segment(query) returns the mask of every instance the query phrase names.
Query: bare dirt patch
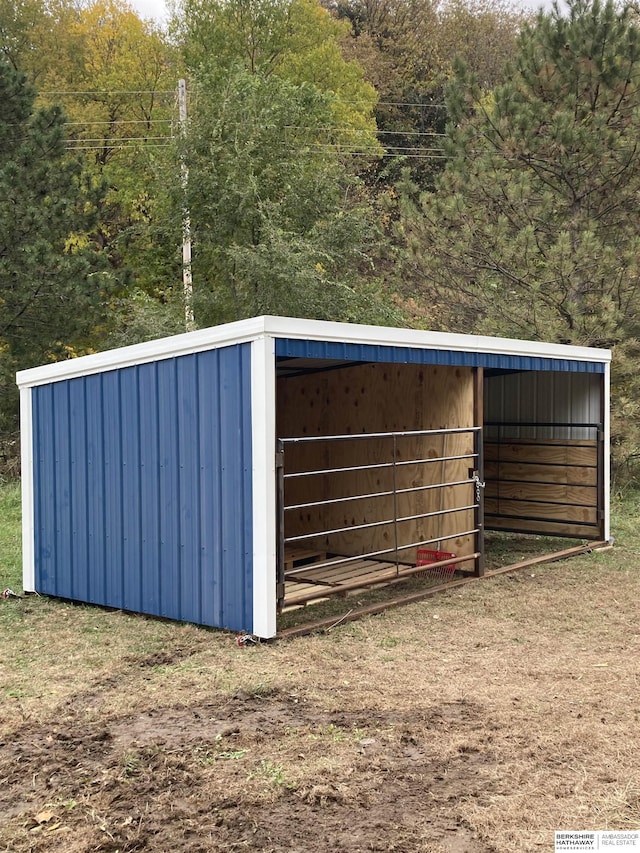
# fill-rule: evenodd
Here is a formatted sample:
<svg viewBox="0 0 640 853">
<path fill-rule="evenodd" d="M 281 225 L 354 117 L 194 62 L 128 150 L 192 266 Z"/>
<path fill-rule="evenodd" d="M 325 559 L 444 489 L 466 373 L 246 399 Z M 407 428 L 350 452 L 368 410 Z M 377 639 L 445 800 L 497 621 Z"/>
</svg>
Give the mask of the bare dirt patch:
<svg viewBox="0 0 640 853">
<path fill-rule="evenodd" d="M 0 605 L 3 674 L 0 696 L 0 850 L 22 853 L 259 851 L 263 853 L 397 851 L 404 853 L 491 853 L 552 850 L 554 828 L 640 829 L 640 625 L 636 603 L 640 597 L 635 537 L 630 545 L 469 585 L 416 604 L 296 640 L 239 648 L 233 635 L 46 600 L 16 600 Z"/>
<path fill-rule="evenodd" d="M 0 811 L 12 827 L 12 849 L 37 851 L 74 850 L 126 851 L 143 850 L 354 850 L 490 850 L 471 834 L 454 804 L 464 797 L 487 803 L 490 784 L 483 770 L 491 757 L 474 746 L 462 746 L 444 761 L 436 746 L 439 731 L 478 729 L 481 709 L 463 701 L 431 709 L 419 719 L 404 709 L 383 713 L 371 710 L 330 712 L 307 700 L 275 693 L 253 697 L 242 693 L 217 702 L 202 702 L 186 707 L 168 707 L 88 724 L 74 713 L 50 726 L 26 726 L 2 745 Z M 285 753 L 272 756 L 269 745 L 277 740 Z"/>
</svg>

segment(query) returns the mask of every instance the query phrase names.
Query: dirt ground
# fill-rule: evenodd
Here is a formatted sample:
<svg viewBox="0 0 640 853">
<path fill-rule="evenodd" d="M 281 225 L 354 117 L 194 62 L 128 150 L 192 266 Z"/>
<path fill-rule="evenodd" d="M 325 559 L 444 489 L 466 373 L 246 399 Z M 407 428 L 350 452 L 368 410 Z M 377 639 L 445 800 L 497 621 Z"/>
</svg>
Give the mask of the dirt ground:
<svg viewBox="0 0 640 853">
<path fill-rule="evenodd" d="M 251 851 L 294 853 L 348 851 L 471 853 L 553 850 L 553 829 L 640 829 L 639 582 L 635 550 L 613 550 L 471 584 L 419 603 L 307 637 L 241 648 L 233 635 L 45 599 L 11 600 L 3 603 L 0 724 L 0 850 L 81 853 Z"/>
</svg>

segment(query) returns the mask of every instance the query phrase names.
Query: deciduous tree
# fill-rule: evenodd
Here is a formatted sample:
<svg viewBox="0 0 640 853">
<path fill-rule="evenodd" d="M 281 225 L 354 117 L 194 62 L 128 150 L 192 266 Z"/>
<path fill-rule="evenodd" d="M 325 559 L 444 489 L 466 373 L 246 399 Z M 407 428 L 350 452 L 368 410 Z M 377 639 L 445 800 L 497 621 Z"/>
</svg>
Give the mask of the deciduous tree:
<svg viewBox="0 0 640 853">
<path fill-rule="evenodd" d="M 374 232 L 369 209 L 356 181 L 336 154 L 331 137 L 331 99 L 309 83 L 297 85 L 273 75 L 266 77 L 239 67 L 223 81 L 204 78 L 202 88 L 196 92 L 198 110 L 191 122 L 183 153 L 190 170 L 186 201 L 193 228 L 196 321 L 202 325 L 266 313 L 276 313 L 324 318 L 380 321 L 391 316 L 374 291 L 361 284 L 359 275 L 367 263 L 366 247 Z"/>
</svg>

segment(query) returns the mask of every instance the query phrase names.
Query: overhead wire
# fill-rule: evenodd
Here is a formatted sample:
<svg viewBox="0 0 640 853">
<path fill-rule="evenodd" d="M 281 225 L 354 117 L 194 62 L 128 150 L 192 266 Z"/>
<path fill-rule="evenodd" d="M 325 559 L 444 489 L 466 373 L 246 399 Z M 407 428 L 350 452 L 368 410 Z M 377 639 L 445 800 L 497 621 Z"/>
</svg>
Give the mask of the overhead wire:
<svg viewBox="0 0 640 853">
<path fill-rule="evenodd" d="M 175 136 L 170 134 L 163 136 L 115 136 L 109 139 L 94 137 L 74 137 L 67 140 L 67 151 L 121 150 L 143 147 L 169 147 L 175 140 Z M 409 138 L 444 138 L 446 134 L 433 131 L 423 131 L 404 129 L 361 131 L 351 128 L 317 128 L 289 125 L 285 129 L 315 133 L 320 130 L 349 133 L 355 136 L 373 133 L 377 137 L 403 136 Z M 324 143 L 314 140 L 306 149 L 311 153 L 321 154 L 330 151 L 358 156 L 381 156 L 380 150 L 372 145 L 342 142 Z M 50 90 L 40 92 L 42 96 L 69 96 L 168 95 L 175 96 L 175 90 L 133 89 L 129 90 Z M 152 119 L 141 118 L 110 121 L 101 119 L 65 122 L 68 127 L 113 127 L 143 125 L 175 125 L 176 120 L 172 118 Z M 383 145 L 382 156 L 400 156 L 416 159 L 446 159 L 445 149 L 416 146 Z M 443 109 L 447 106 L 441 103 L 429 104 L 413 101 L 378 101 L 373 107 L 406 107 L 424 109 Z M 340 103 L 347 105 L 365 104 L 370 105 L 368 101 L 336 99 Z"/>
</svg>

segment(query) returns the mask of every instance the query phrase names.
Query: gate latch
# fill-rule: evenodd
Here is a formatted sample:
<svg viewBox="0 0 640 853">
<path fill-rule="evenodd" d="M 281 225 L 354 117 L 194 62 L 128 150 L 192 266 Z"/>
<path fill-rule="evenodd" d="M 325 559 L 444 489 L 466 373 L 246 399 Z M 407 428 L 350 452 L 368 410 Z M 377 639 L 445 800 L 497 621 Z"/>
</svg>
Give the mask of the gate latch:
<svg viewBox="0 0 640 853">
<path fill-rule="evenodd" d="M 481 490 L 485 488 L 485 482 L 480 479 L 479 473 L 476 469 L 473 473 L 472 478 L 475 485 L 475 496 L 476 504 L 480 505 L 481 497 Z"/>
</svg>

